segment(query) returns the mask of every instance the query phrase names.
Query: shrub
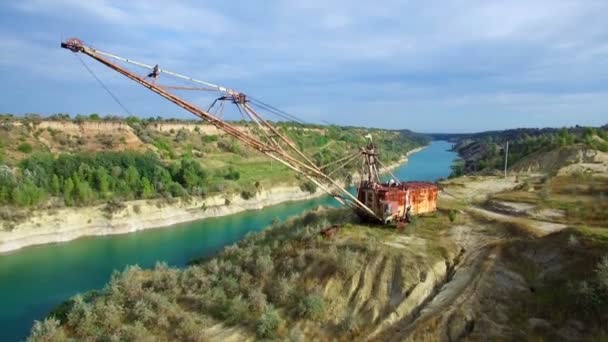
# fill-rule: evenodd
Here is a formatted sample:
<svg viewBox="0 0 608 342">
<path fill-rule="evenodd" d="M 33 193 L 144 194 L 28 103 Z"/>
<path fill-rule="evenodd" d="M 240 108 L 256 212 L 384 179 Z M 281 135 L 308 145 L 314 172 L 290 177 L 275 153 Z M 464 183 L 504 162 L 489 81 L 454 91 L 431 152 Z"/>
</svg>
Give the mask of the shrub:
<svg viewBox="0 0 608 342">
<path fill-rule="evenodd" d="M 337 263 L 336 262 L 338 272 L 345 278 L 347 279 L 354 275 L 358 270 L 360 265 L 359 260 L 359 255 L 358 253 L 347 248 L 347 249 L 338 254 Z"/>
<path fill-rule="evenodd" d="M 232 139 L 225 138 L 218 141 L 218 146 L 222 151 L 237 154 L 241 153 L 241 151 L 240 147 L 237 142 L 233 139 Z"/>
<path fill-rule="evenodd" d="M 233 297 L 237 295 L 239 293 L 240 289 L 239 283 L 235 277 L 228 275 L 230 276 L 226 276 L 222 279 L 221 284 L 225 292 L 229 297 Z"/>
<path fill-rule="evenodd" d="M 46 319 L 42 321 L 35 321 L 34 325 L 31 331 L 30 335 L 27 340 L 28 342 L 43 341 L 48 342 L 63 341 L 68 340 L 64 332 L 60 327 L 60 322 L 52 317 Z"/>
<path fill-rule="evenodd" d="M 175 138 L 175 141 L 179 143 L 180 142 L 182 142 L 188 139 L 188 131 L 184 129 L 180 129 L 177 134 Z"/>
<path fill-rule="evenodd" d="M 317 186 L 314 182 L 310 181 L 307 181 L 300 184 L 300 188 L 303 192 L 304 191 L 308 192 L 312 194 L 316 192 L 317 188 Z"/>
<path fill-rule="evenodd" d="M 579 241 L 575 235 L 574 234 L 570 234 L 568 240 L 568 246 L 573 248 L 578 246 L 579 245 Z"/>
<path fill-rule="evenodd" d="M 32 152 L 33 150 L 32 146 L 28 143 L 23 143 L 18 146 L 18 150 L 23 153 L 28 154 Z"/>
<path fill-rule="evenodd" d="M 259 288 L 255 288 L 249 292 L 248 297 L 249 302 L 254 312 L 264 312 L 267 307 L 267 303 L 266 296 Z"/>
<path fill-rule="evenodd" d="M 448 219 L 449 217 L 450 222 L 454 222 L 456 219 L 457 214 L 456 211 L 452 209 L 453 210 L 450 210 L 448 214 Z"/>
<path fill-rule="evenodd" d="M 242 192 L 241 190 L 241 197 L 246 200 L 248 200 L 255 197 L 255 193 L 251 191 L 247 190 L 243 190 Z"/>
<path fill-rule="evenodd" d="M 255 264 L 254 274 L 261 277 L 264 277 L 268 275 L 273 271 L 274 267 L 273 261 L 270 255 L 261 255 L 256 259 Z"/>
<path fill-rule="evenodd" d="M 248 305 L 239 295 L 225 302 L 221 311 L 221 317 L 225 320 L 227 324 L 233 325 L 244 321 L 248 312 Z"/>
<path fill-rule="evenodd" d="M 320 320 L 323 318 L 325 311 L 325 304 L 324 300 L 320 295 L 316 294 L 310 294 L 300 299 L 300 300 L 297 306 L 298 313 L 301 317 L 310 319 L 315 320 Z"/>
<path fill-rule="evenodd" d="M 608 293 L 608 255 L 607 255 L 602 258 L 602 259 L 597 265 L 595 270 L 597 277 L 598 282 L 601 288 Z"/>
<path fill-rule="evenodd" d="M 205 135 L 201 136 L 201 141 L 204 143 L 214 142 L 218 141 L 218 136 L 216 135 Z"/>
<path fill-rule="evenodd" d="M 263 338 L 273 338 L 281 322 L 280 317 L 278 313 L 273 307 L 269 307 L 261 316 L 256 323 L 256 330 L 258 337 Z"/>
<path fill-rule="evenodd" d="M 288 301 L 292 292 L 292 284 L 287 278 L 283 277 L 279 277 L 279 278 L 275 280 L 272 284 L 270 291 L 271 300 L 277 304 L 286 304 Z"/>
<path fill-rule="evenodd" d="M 233 167 L 231 166 L 229 166 L 226 172 L 223 177 L 224 179 L 231 180 L 239 180 L 240 178 L 240 172 Z"/>
<path fill-rule="evenodd" d="M 340 328 L 344 333 L 357 334 L 359 330 L 359 321 L 357 317 L 353 312 L 348 312 L 340 325 Z"/>
<path fill-rule="evenodd" d="M 174 182 L 170 183 L 168 190 L 172 197 L 180 197 L 185 195 L 186 193 L 185 189 L 178 183 L 177 182 Z"/>
</svg>

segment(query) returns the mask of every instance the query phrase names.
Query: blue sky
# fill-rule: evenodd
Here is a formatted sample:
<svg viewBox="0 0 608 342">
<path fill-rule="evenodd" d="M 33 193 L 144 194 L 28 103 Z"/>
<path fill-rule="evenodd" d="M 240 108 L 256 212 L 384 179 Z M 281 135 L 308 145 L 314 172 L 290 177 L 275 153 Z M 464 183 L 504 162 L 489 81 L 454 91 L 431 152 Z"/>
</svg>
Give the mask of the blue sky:
<svg viewBox="0 0 608 342">
<path fill-rule="evenodd" d="M 551 0 L 521 1 L 342 1 L 192 1 L 23 0 L 3 2 L 0 8 L 0 89 L 1 93 L 0 112 L 52 114 L 58 112 L 126 115 L 68 51 L 59 48 L 60 39 L 75 36 L 100 49 L 243 91 L 309 121 L 391 128 L 406 128 L 423 132 L 465 132 L 507 128 L 576 125 L 599 125 L 608 123 L 608 0 L 571 1 Z M 158 115 L 187 118 L 191 115 L 108 69 L 87 60 L 85 61 L 131 111 L 145 117 Z M 201 98 L 190 96 L 191 100 L 206 104 Z"/>
</svg>

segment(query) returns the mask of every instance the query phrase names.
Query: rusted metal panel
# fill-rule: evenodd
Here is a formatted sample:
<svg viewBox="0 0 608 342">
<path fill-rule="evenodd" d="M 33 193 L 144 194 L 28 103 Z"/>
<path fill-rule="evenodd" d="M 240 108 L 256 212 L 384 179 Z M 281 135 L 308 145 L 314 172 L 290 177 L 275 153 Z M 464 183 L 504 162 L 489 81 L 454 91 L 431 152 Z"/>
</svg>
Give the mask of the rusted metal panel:
<svg viewBox="0 0 608 342">
<path fill-rule="evenodd" d="M 393 221 L 405 221 L 409 207 L 409 214 L 416 215 L 435 211 L 437 208 L 437 198 L 438 188 L 436 184 L 427 182 L 406 182 L 395 184 L 362 182 L 359 189 L 358 195 L 358 199 L 371 209 L 386 222 Z"/>
<path fill-rule="evenodd" d="M 437 200 L 438 188 L 436 184 L 427 182 L 407 182 L 403 185 L 409 190 L 409 201 L 411 213 L 415 215 L 435 211 L 437 208 Z"/>
</svg>

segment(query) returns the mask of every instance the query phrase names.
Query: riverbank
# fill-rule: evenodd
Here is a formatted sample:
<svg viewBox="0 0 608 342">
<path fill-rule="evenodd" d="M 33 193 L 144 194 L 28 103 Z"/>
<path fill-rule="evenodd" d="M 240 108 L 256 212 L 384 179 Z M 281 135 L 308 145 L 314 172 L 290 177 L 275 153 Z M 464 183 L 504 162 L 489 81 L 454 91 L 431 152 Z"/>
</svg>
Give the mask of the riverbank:
<svg viewBox="0 0 608 342">
<path fill-rule="evenodd" d="M 111 209 L 107 204 L 80 208 L 69 207 L 56 209 L 46 209 L 33 212 L 28 218 L 15 224 L 11 231 L 0 231 L 0 254 L 35 245 L 64 242 L 88 236 L 100 236 L 131 233 L 143 230 L 163 227 L 207 218 L 225 216 L 248 210 L 255 210 L 285 202 L 312 199 L 326 194 L 320 189 L 313 193 L 304 191 L 297 186 L 280 185 L 269 189 L 263 189 L 250 199 L 244 199 L 238 194 L 229 196 L 219 195 L 203 198 L 199 197 L 127 201 Z M 394 169 L 406 163 L 410 155 L 420 151 L 427 146 L 412 149 L 400 160 L 388 166 L 389 169 Z M 357 179 L 356 174 L 352 179 Z"/>
</svg>

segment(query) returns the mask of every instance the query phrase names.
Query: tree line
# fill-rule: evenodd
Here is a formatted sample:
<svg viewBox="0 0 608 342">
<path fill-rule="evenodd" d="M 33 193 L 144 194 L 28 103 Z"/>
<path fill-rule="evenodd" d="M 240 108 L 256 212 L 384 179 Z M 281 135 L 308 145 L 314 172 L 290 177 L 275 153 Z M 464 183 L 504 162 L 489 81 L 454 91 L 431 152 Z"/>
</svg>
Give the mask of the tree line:
<svg viewBox="0 0 608 342">
<path fill-rule="evenodd" d="M 165 196 L 203 195 L 207 190 L 208 174 L 196 160 L 184 158 L 177 162 L 166 164 L 160 160 L 152 153 L 127 152 L 109 152 L 66 154 L 61 154 L 56 157 L 49 153 L 37 153 L 22 161 L 16 172 L 6 167 L 0 168 L 0 203 L 21 206 L 34 206 L 54 197 L 61 198 L 67 206 L 89 205 L 101 200 L 117 199 L 121 200 L 144 199 Z"/>
<path fill-rule="evenodd" d="M 468 172 L 474 172 L 486 170 L 501 170 L 504 166 L 504 158 L 506 142 L 509 141 L 508 164 L 512 165 L 535 152 L 548 151 L 561 147 L 565 147 L 580 144 L 593 149 L 608 152 L 608 131 L 602 128 L 584 127 L 577 127 L 570 129 L 564 128 L 557 130 L 544 131 L 516 130 L 488 133 L 481 133 L 477 135 L 463 138 L 453 148 L 461 154 L 462 159 L 454 164 L 452 176 L 458 176 Z"/>
</svg>

